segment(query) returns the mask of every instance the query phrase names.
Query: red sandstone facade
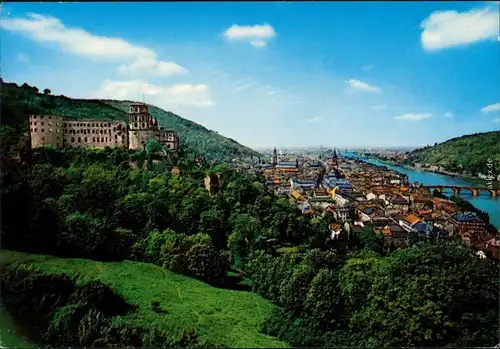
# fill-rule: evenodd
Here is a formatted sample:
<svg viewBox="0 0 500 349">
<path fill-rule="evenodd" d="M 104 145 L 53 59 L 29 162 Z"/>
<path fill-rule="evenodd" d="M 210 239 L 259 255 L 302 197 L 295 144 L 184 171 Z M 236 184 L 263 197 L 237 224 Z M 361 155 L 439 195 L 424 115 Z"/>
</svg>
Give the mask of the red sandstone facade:
<svg viewBox="0 0 500 349">
<path fill-rule="evenodd" d="M 148 140 L 153 139 L 170 149 L 179 150 L 179 139 L 175 131 L 165 130 L 157 124 L 157 120 L 153 119 L 148 111 L 148 106 L 140 103 L 130 105 L 129 125 L 122 121 L 88 120 L 71 120 L 61 116 L 49 115 L 29 115 L 29 123 L 32 148 L 43 146 L 66 147 L 95 147 L 99 148 L 110 147 L 117 147 L 133 149 L 143 148 Z"/>
</svg>

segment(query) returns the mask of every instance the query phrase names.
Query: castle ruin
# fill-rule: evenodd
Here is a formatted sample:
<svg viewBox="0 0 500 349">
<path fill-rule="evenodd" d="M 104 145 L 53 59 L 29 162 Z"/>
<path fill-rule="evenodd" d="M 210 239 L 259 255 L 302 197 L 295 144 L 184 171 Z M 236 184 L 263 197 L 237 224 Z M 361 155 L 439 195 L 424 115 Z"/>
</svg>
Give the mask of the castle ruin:
<svg viewBox="0 0 500 349">
<path fill-rule="evenodd" d="M 134 103 L 130 105 L 128 126 L 125 121 L 92 120 L 72 120 L 61 116 L 49 115 L 29 115 L 29 122 L 31 141 L 31 147 L 52 146 L 60 148 L 73 147 L 94 147 L 98 148 L 113 147 L 118 147 L 132 149 L 143 149 L 148 140 L 154 139 L 166 147 L 175 151 L 179 150 L 179 138 L 176 132 L 171 130 L 165 130 L 149 113 L 148 106 L 143 103 Z"/>
</svg>

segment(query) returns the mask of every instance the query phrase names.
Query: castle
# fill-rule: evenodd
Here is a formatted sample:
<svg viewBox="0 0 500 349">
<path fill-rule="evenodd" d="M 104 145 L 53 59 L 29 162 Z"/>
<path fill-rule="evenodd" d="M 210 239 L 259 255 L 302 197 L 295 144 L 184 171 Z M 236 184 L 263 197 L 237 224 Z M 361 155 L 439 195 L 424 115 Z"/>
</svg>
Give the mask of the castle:
<svg viewBox="0 0 500 349">
<path fill-rule="evenodd" d="M 98 148 L 113 147 L 118 147 L 132 149 L 144 149 L 146 143 L 149 139 L 154 139 L 166 147 L 177 151 L 179 147 L 179 138 L 176 132 L 171 130 L 166 130 L 158 124 L 157 120 L 152 118 L 148 110 L 148 106 L 143 103 L 134 103 L 130 105 L 128 126 L 125 121 L 91 120 L 72 120 L 61 116 L 47 115 L 29 115 L 29 123 L 32 149 L 42 146 L 52 146 L 60 148 L 71 147 L 94 147 Z"/>
</svg>

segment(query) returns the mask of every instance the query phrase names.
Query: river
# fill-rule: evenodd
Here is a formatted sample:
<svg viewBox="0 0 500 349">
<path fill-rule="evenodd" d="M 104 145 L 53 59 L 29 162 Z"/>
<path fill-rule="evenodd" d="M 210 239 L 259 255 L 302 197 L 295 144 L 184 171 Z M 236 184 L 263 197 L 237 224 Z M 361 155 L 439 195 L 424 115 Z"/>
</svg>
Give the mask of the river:
<svg viewBox="0 0 500 349">
<path fill-rule="evenodd" d="M 426 171 L 405 168 L 387 164 L 375 159 L 369 158 L 362 158 L 350 152 L 344 152 L 344 156 L 354 157 L 377 166 L 385 166 L 388 168 L 407 175 L 410 182 L 418 182 L 424 185 L 439 185 L 462 186 L 475 186 L 472 182 L 465 179 L 458 178 Z M 490 217 L 490 221 L 496 228 L 500 228 L 500 197 L 493 198 L 489 192 L 481 192 L 476 198 L 468 191 L 463 190 L 460 195 L 463 199 L 468 201 L 477 208 L 488 213 Z M 443 190 L 443 195 L 452 195 L 454 191 L 450 190 Z"/>
</svg>

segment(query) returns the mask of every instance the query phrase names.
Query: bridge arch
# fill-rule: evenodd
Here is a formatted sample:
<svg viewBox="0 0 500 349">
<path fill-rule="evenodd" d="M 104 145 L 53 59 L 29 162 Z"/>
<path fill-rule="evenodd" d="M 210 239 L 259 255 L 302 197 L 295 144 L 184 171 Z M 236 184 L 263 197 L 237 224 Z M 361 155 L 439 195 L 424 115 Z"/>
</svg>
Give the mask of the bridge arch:
<svg viewBox="0 0 500 349">
<path fill-rule="evenodd" d="M 460 186 L 440 185 L 427 185 L 423 187 L 431 191 L 435 189 L 437 192 L 442 193 L 444 189 L 449 189 L 453 190 L 453 195 L 458 196 L 464 190 L 469 191 L 474 196 L 478 196 L 480 193 L 485 191 L 490 193 L 491 197 L 496 197 L 500 195 L 500 189 L 495 189 L 482 187 L 466 186 Z"/>
</svg>

